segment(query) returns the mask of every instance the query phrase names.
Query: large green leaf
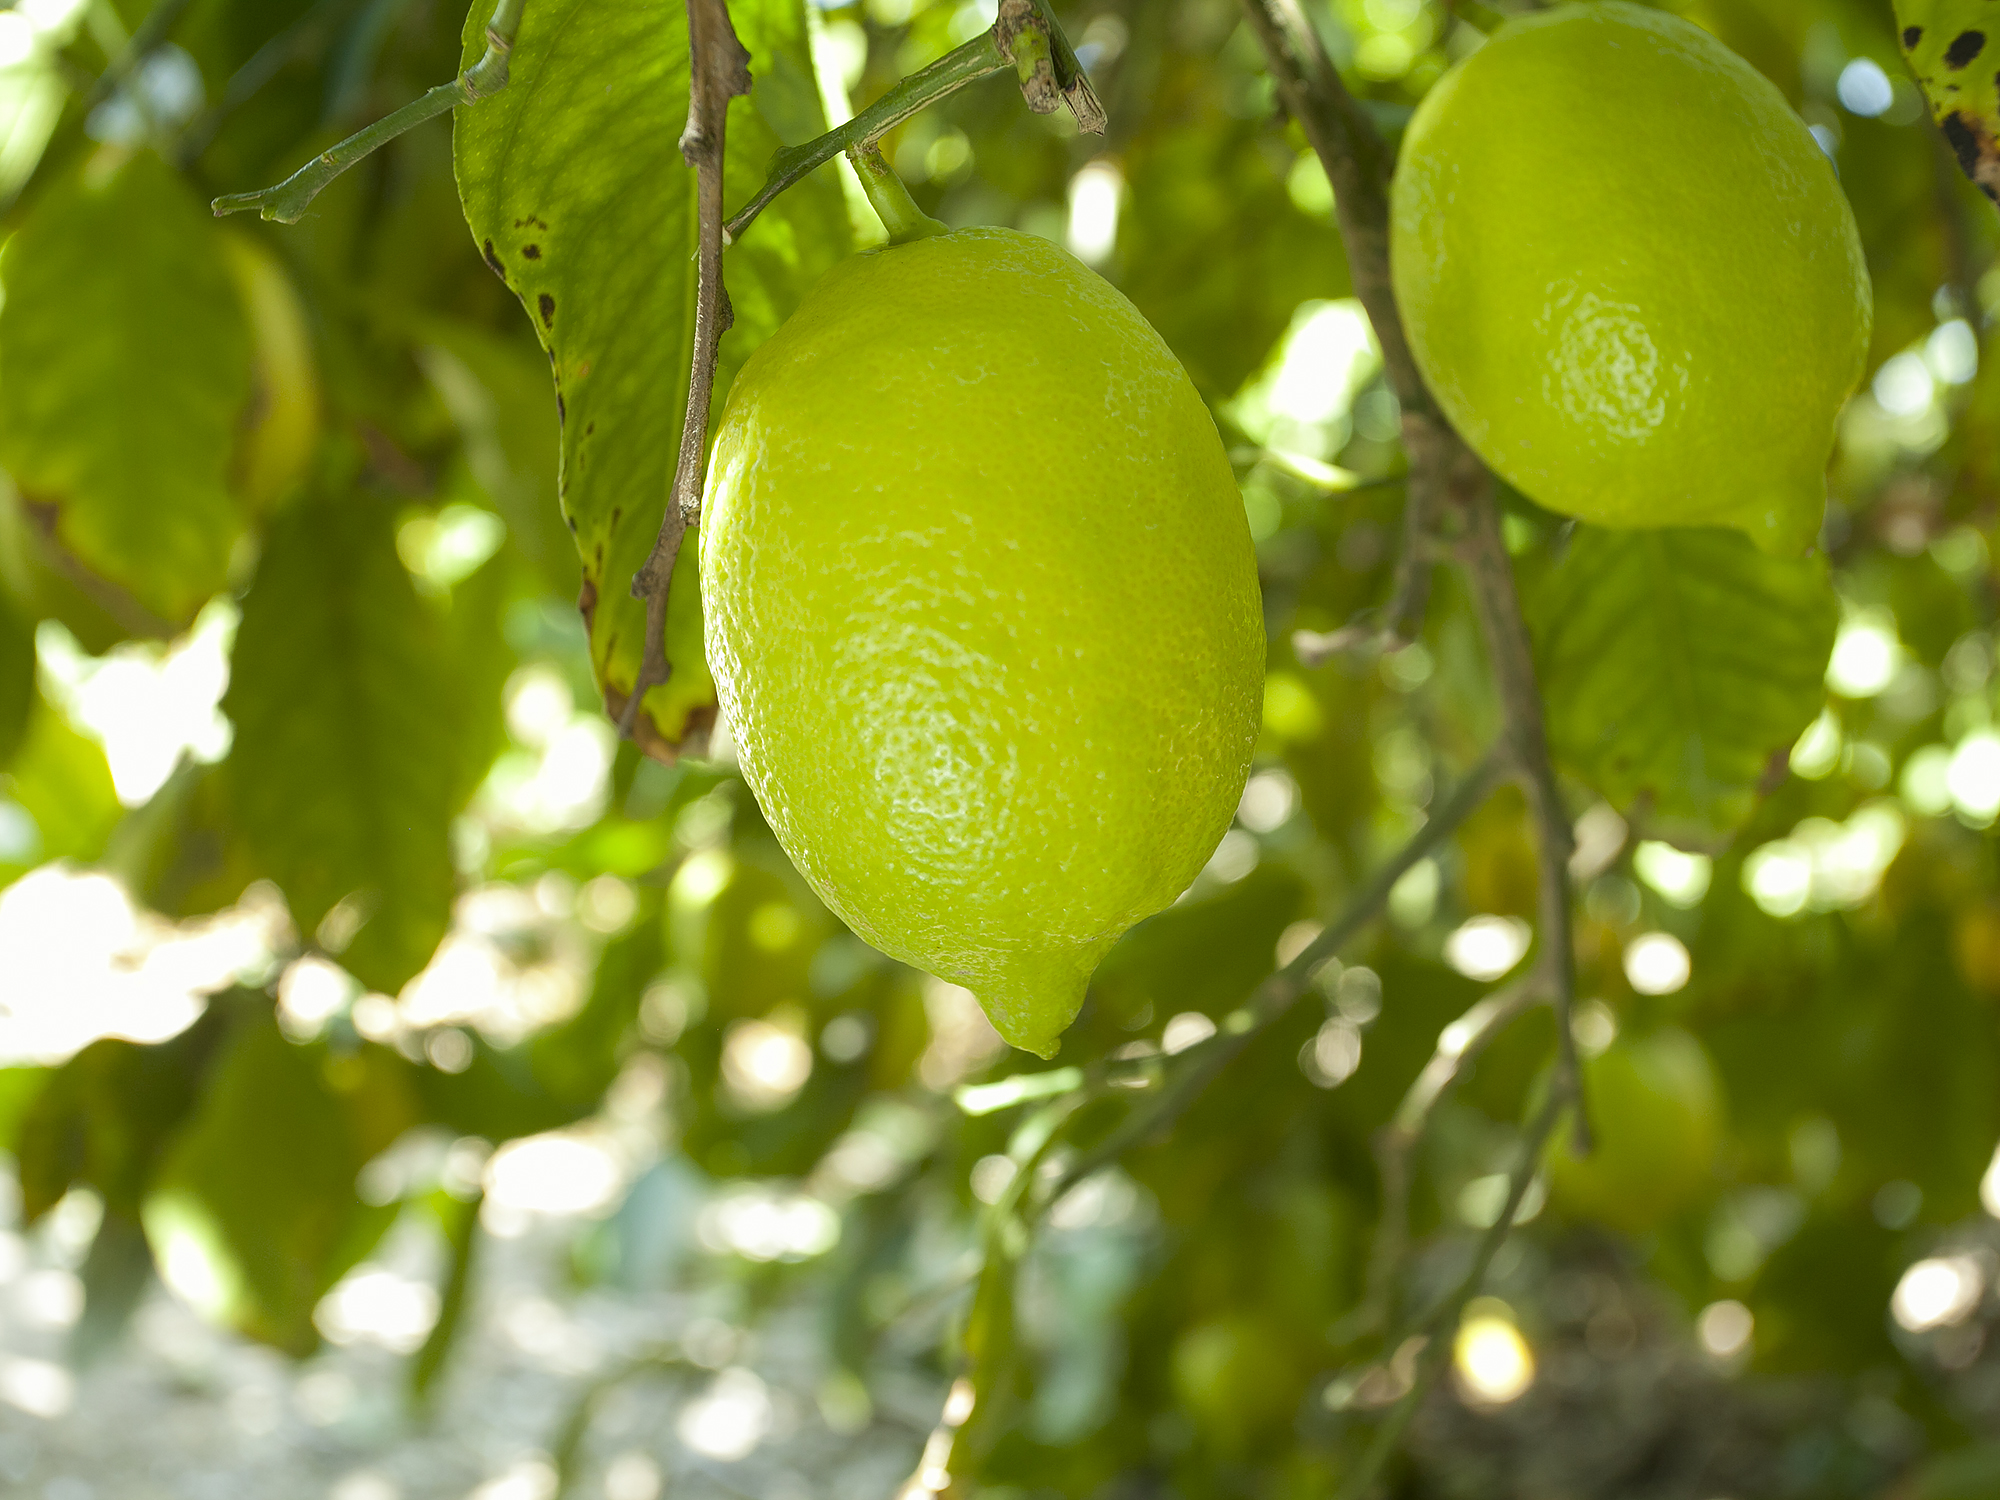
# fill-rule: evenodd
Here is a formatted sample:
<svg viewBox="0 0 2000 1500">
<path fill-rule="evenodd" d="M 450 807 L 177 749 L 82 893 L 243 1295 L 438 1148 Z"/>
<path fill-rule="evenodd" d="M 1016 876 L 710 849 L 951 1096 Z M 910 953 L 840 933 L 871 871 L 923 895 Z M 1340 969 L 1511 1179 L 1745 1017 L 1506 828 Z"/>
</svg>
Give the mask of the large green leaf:
<svg viewBox="0 0 2000 1500">
<path fill-rule="evenodd" d="M 318 1343 L 311 1316 L 319 1300 L 373 1245 L 395 1214 L 394 1206 L 368 1207 L 355 1196 L 356 1175 L 381 1145 L 362 1124 L 367 1111 L 400 1118 L 399 1076 L 379 1069 L 348 1081 L 323 1046 L 301 1047 L 287 1042 L 267 1015 L 241 1025 L 213 1074 L 195 1118 L 175 1141 L 145 1208 L 146 1229 L 176 1285 L 203 1304 L 204 1311 L 288 1352 L 307 1354 Z M 334 1087 L 345 1080 L 382 1096 L 353 1099 Z"/>
<path fill-rule="evenodd" d="M 195 1105 L 202 1077 L 217 1043 L 218 1025 L 212 1017 L 165 1043 L 146 1047 L 113 1037 L 93 1042 L 51 1073 L 20 1121 L 16 1143 L 24 1218 L 31 1223 L 54 1206 L 76 1182 L 90 1185 L 111 1211 L 136 1216 L 168 1138 Z"/>
<path fill-rule="evenodd" d="M 1734 532 L 1707 528 L 1614 531 L 1579 525 L 1566 557 L 1540 583 L 1529 602 L 1552 749 L 1562 765 L 1623 809 L 1646 796 L 1654 816 L 1718 831 L 1740 824 L 1773 757 L 1786 751 L 1823 705 L 1822 680 L 1837 624 L 1837 605 L 1823 560 L 1769 558 Z"/>
<path fill-rule="evenodd" d="M 262 869 L 280 884 L 303 931 L 310 934 L 336 905 L 351 897 L 362 922 L 341 960 L 363 983 L 392 993 L 423 967 L 445 931 L 455 888 L 448 825 L 468 787 L 464 741 L 468 714 L 439 611 L 418 596 L 396 552 L 390 507 L 370 495 L 306 502 L 280 519 L 243 605 L 225 707 L 237 730 L 227 769 L 234 820 Z"/>
<path fill-rule="evenodd" d="M 623 708 L 643 656 L 644 608 L 629 596 L 630 580 L 651 549 L 663 513 L 685 407 L 694 309 L 694 178 L 678 152 L 689 97 L 685 12 L 678 0 L 543 0 L 524 15 L 505 92 L 458 113 L 456 167 L 467 219 L 488 263 L 521 298 L 554 365 L 562 430 L 560 495 L 584 567 L 580 606 L 589 624 L 594 670 L 613 713 Z M 790 190 L 729 250 L 725 271 L 738 323 L 724 347 L 724 375 L 788 313 L 804 290 L 847 246 L 846 216 L 835 182 L 823 174 Z M 754 191 L 775 148 L 823 129 L 799 0 L 749 0 L 732 6 L 734 22 L 752 57 L 753 91 L 730 107 L 725 177 L 732 203 Z M 693 546 L 680 558 L 666 630 L 673 680 L 649 693 L 638 737 L 664 759 L 712 722 L 715 698 L 702 653 Z M 478 3 L 467 20 L 467 62 L 483 49 L 488 6 Z"/>
<path fill-rule="evenodd" d="M 251 391 L 250 340 L 214 225 L 177 173 L 150 152 L 120 160 L 104 152 L 48 192 L 0 256 L 0 459 L 18 484 L 26 510 L 87 580 L 117 600 L 127 628 L 165 629 L 183 624 L 225 581 L 231 551 L 245 530 L 244 510 L 226 484 L 240 414 Z"/>
</svg>

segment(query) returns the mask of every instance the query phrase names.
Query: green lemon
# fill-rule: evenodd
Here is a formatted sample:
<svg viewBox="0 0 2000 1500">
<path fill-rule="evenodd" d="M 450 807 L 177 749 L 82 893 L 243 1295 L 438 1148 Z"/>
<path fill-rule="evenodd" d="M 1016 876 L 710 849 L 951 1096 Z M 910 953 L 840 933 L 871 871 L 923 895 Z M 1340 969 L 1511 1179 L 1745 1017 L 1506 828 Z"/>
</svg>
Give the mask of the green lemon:
<svg viewBox="0 0 2000 1500">
<path fill-rule="evenodd" d="M 1651 1232 L 1703 1197 L 1711 1187 L 1723 1116 L 1721 1087 L 1710 1058 L 1697 1040 L 1679 1029 L 1668 1028 L 1619 1041 L 1584 1065 L 1584 1087 L 1594 1138 L 1592 1154 L 1579 1159 L 1571 1152 L 1567 1131 L 1559 1131 L 1550 1156 L 1552 1198 L 1562 1209 L 1632 1235 Z"/>
<path fill-rule="evenodd" d="M 1051 1056 L 1101 955 L 1133 923 L 1173 902 L 1214 850 L 1240 796 L 1259 719 L 1264 639 L 1254 555 L 1238 490 L 1212 420 L 1173 354 L 1125 298 L 1054 244 L 1003 229 L 966 229 L 860 255 L 833 269 L 737 376 L 718 430 L 700 537 L 707 656 L 747 780 L 780 842 L 826 904 L 880 950 L 970 989 L 1011 1044 Z"/>
<path fill-rule="evenodd" d="M 1272 1444 L 1292 1424 L 1302 1392 L 1304 1368 L 1294 1341 L 1296 1330 L 1282 1328 L 1260 1315 L 1233 1313 L 1192 1326 L 1177 1338 L 1169 1360 L 1175 1398 L 1209 1440 L 1232 1457 L 1246 1455 L 1255 1447 Z"/>
<path fill-rule="evenodd" d="M 1873 306 L 1858 233 L 1832 167 L 1775 86 L 1705 32 L 1671 15 L 1614 0 L 1556 8 L 1510 21 L 1430 90 L 1409 125 L 1392 188 L 1391 257 L 1396 296 L 1421 373 L 1456 428 L 1494 470 L 1545 507 L 1606 526 L 1723 525 L 1743 529 L 1768 551 L 1796 554 L 1812 544 L 1824 513 L 1824 471 L 1838 411 L 1863 371 Z"/>
</svg>

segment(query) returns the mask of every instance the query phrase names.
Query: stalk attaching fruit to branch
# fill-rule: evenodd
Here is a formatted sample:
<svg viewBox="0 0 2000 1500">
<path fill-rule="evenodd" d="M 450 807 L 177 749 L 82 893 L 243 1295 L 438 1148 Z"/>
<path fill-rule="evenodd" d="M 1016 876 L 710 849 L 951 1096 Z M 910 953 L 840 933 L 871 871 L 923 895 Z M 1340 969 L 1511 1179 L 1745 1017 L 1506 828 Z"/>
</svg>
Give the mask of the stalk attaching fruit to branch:
<svg viewBox="0 0 2000 1500">
<path fill-rule="evenodd" d="M 872 146 L 897 125 L 971 83 L 1010 70 L 1018 71 L 1029 107 L 1044 114 L 1067 102 L 1081 131 L 1096 134 L 1105 129 L 1106 116 L 1061 29 L 1038 0 L 1003 0 L 994 26 L 889 88 L 880 98 L 847 121 L 814 140 L 780 150 L 773 159 L 767 181 L 729 220 L 725 228 L 730 239 L 740 235 L 773 199 L 836 156 Z"/>
</svg>

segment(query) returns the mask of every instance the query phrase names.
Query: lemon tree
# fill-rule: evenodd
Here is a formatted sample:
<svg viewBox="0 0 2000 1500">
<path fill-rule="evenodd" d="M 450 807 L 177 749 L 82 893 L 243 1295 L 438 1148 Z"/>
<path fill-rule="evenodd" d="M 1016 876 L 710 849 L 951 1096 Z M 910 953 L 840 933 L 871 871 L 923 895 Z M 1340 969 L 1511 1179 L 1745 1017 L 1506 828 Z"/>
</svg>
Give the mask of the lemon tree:
<svg viewBox="0 0 2000 1500">
<path fill-rule="evenodd" d="M 1378 1500 L 1625 1494 L 1860 1500 L 1992 1490 L 2000 771 L 2000 440 L 1993 26 L 1976 0 L 1565 5 L 1258 0 L 495 0 L 437 5 L 0 2 L 0 1301 L 0 1461 L 13 1493 L 124 1495 L 173 1473 L 246 1493 L 553 1494 Z"/>
</svg>

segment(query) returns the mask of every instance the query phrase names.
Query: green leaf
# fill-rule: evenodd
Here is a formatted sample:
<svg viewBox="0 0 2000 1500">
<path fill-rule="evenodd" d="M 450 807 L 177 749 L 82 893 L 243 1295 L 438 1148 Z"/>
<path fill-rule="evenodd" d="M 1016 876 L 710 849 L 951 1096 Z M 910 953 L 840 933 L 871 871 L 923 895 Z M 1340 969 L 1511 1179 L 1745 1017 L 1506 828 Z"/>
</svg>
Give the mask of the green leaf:
<svg viewBox="0 0 2000 1500">
<path fill-rule="evenodd" d="M 461 433 L 468 477 L 507 524 L 510 539 L 533 565 L 545 588 L 565 596 L 574 594 L 580 579 L 578 560 L 556 496 L 560 433 L 546 363 L 526 342 L 501 337 L 469 323 L 440 321 L 425 328 L 417 359 Z"/>
<path fill-rule="evenodd" d="M 1566 557 L 1542 579 L 1529 600 L 1551 747 L 1560 764 L 1622 809 L 1647 796 L 1653 815 L 1714 831 L 1732 829 L 1747 816 L 1756 786 L 1823 706 L 1822 680 L 1837 624 L 1837 605 L 1823 559 L 1781 559 L 1762 555 L 1740 534 L 1712 528 L 1615 531 L 1579 525 Z"/>
<path fill-rule="evenodd" d="M 104 753 L 97 741 L 76 730 L 60 709 L 38 696 L 29 712 L 27 733 L 8 772 L 0 775 L 0 885 L 42 862 L 65 858 L 88 863 L 100 857 L 123 814 Z"/>
<path fill-rule="evenodd" d="M 547 0 L 527 9 L 512 57 L 510 88 L 456 116 L 456 163 L 465 215 L 488 263 L 520 297 L 554 365 L 562 430 L 560 495 L 584 569 L 580 605 L 589 625 L 594 673 L 612 712 L 621 710 L 643 659 L 644 608 L 628 591 L 657 534 L 676 456 L 688 382 L 694 306 L 695 179 L 677 151 L 688 99 L 685 11 L 679 0 Z M 724 375 L 793 308 L 803 291 L 847 246 L 846 214 L 833 179 L 823 174 L 792 189 L 729 249 L 724 269 L 738 323 L 723 349 Z M 798 0 L 754 0 L 731 7 L 735 24 L 752 57 L 753 91 L 730 105 L 725 183 L 732 203 L 754 192 L 776 147 L 823 129 Z M 702 652 L 694 550 L 690 545 L 679 560 L 666 629 L 672 680 L 649 693 L 638 737 L 664 759 L 712 723 L 714 695 Z M 467 65 L 483 50 L 487 5 L 473 5 L 465 33 Z"/>
<path fill-rule="evenodd" d="M 275 526 L 244 604 L 224 707 L 237 729 L 226 772 L 234 820 L 259 866 L 283 888 L 300 929 L 310 935 L 336 905 L 350 898 L 361 923 L 341 957 L 346 967 L 367 985 L 392 993 L 423 967 L 446 930 L 455 887 L 449 825 L 465 792 L 465 701 L 451 671 L 445 621 L 417 593 L 396 552 L 391 509 L 371 496 L 302 502 Z"/>
<path fill-rule="evenodd" d="M 319 1341 L 311 1317 L 319 1300 L 374 1244 L 394 1216 L 394 1206 L 366 1207 L 355 1194 L 356 1175 L 374 1153 L 357 1124 L 357 1110 L 328 1081 L 335 1068 L 323 1047 L 300 1047 L 286 1041 L 268 1015 L 241 1024 L 212 1074 L 197 1115 L 175 1142 L 144 1213 L 147 1233 L 184 1294 L 194 1297 L 205 1313 L 292 1354 L 309 1354 Z"/>
<path fill-rule="evenodd" d="M 86 1183 L 98 1192 L 109 1211 L 134 1215 L 149 1189 L 165 1143 L 194 1106 L 203 1073 L 215 1045 L 216 1025 L 205 1022 L 162 1045 L 144 1046 L 113 1038 L 95 1041 L 51 1073 L 21 1118 L 16 1140 L 24 1218 L 31 1223 L 52 1208 L 75 1183 Z"/>
<path fill-rule="evenodd" d="M 125 627 L 163 633 L 185 623 L 225 582 L 231 551 L 245 531 L 245 512 L 226 484 L 238 419 L 251 390 L 250 339 L 213 222 L 179 176 L 157 156 L 145 152 L 121 161 L 109 152 L 96 155 L 44 196 L 0 257 L 0 459 L 18 484 L 25 507 L 79 571 L 118 597 Z"/>
<path fill-rule="evenodd" d="M 471 1066 L 456 1075 L 426 1068 L 416 1075 L 427 1117 L 460 1132 L 497 1141 L 569 1125 L 597 1108 L 623 1062 L 623 1042 L 637 1015 L 645 989 L 663 967 L 664 955 L 658 896 L 648 892 L 633 924 L 604 947 L 586 1004 L 568 1020 L 505 1050 L 476 1038 Z"/>
</svg>

